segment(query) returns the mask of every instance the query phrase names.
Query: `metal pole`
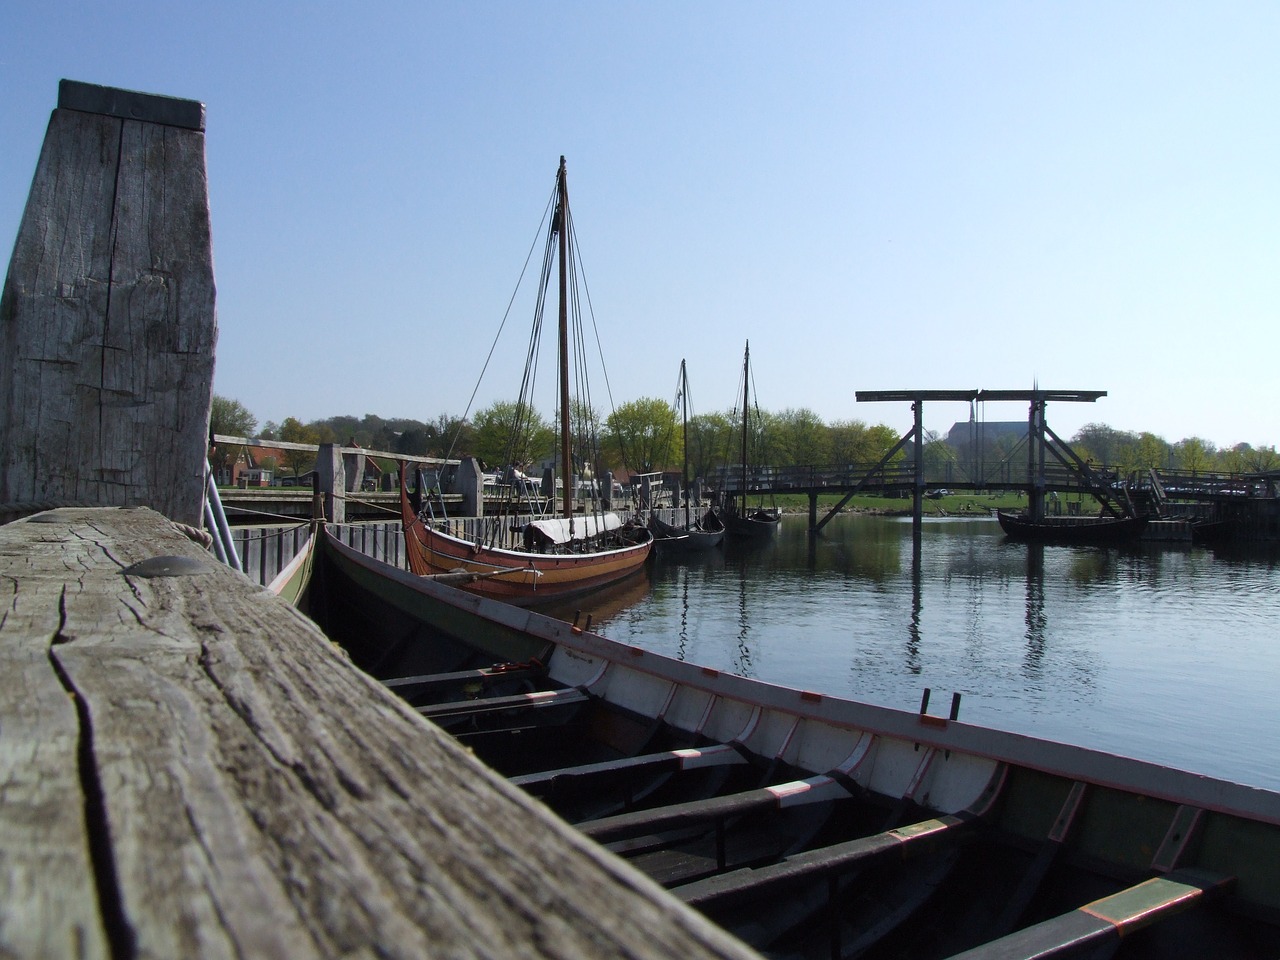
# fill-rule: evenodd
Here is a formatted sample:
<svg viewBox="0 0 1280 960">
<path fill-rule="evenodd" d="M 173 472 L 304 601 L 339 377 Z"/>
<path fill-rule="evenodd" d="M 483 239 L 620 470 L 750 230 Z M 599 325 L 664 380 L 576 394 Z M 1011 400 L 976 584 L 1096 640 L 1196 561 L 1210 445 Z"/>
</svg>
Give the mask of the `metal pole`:
<svg viewBox="0 0 1280 960">
<path fill-rule="evenodd" d="M 208 482 L 208 494 L 206 502 L 206 509 L 211 511 L 216 528 L 210 529 L 214 536 L 215 545 L 221 538 L 224 549 L 219 558 L 239 572 L 243 572 L 243 568 L 236 549 L 211 470 L 207 474 Z"/>
</svg>

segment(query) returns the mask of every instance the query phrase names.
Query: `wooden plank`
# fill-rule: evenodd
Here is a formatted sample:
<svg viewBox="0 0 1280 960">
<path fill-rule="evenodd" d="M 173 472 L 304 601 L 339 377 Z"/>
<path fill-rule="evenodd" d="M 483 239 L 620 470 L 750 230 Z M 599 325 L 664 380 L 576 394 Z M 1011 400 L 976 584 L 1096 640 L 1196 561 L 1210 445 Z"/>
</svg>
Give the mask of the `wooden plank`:
<svg viewBox="0 0 1280 960">
<path fill-rule="evenodd" d="M 471 683 L 483 686 L 489 681 L 545 677 L 548 671 L 543 665 L 512 664 L 505 666 L 482 668 L 438 674 L 432 674 L 385 679 L 380 682 L 389 689 L 411 688 L 410 692 L 419 695 L 434 688 L 461 685 Z"/>
<path fill-rule="evenodd" d="M 1232 879 L 1207 875 L 1193 871 L 1180 871 L 1164 877 L 1150 879 L 1073 911 L 1034 925 L 955 956 L 951 960 L 1048 960 L 1055 957 L 1109 955 L 1123 937 L 1220 895 L 1230 886 Z"/>
<path fill-rule="evenodd" d="M 437 719 L 450 719 L 497 712 L 544 709 L 586 702 L 590 696 L 578 688 L 565 688 L 504 696 L 456 701 L 420 706 L 413 709 L 425 717 Z"/>
<path fill-rule="evenodd" d="M 59 107 L 51 117 L 0 299 L 0 398 L 0 521 L 52 504 L 150 505 L 180 522 L 200 525 L 216 331 L 210 225 L 202 130 Z"/>
<path fill-rule="evenodd" d="M 54 797 L 71 811 L 47 840 L 3 846 L 0 955 L 278 956 L 639 957 L 754 957 L 753 953 L 526 798 L 370 678 L 287 604 L 216 562 L 153 510 L 69 509 L 0 527 L 0 578 L 12 593 L 0 629 L 4 664 L 27 663 L 23 681 L 0 687 L 0 832 L 17 837 Z M 150 578 L 124 570 L 160 554 L 198 563 L 195 573 Z M 53 786 L 30 783 L 29 756 L 60 778 Z M 94 895 L 94 876 L 108 886 Z"/>
<path fill-rule="evenodd" d="M 941 844 L 954 844 L 968 839 L 980 823 L 975 817 L 945 816 L 898 828 L 878 834 L 791 855 L 779 863 L 753 868 L 746 868 L 686 885 L 675 890 L 681 899 L 702 909 L 722 907 L 728 902 L 768 894 L 780 897 L 782 888 L 819 877 L 827 879 L 888 859 L 904 859 Z"/>
<path fill-rule="evenodd" d="M 747 764 L 746 758 L 731 745 L 719 744 L 707 747 L 680 749 L 554 769 L 510 778 L 510 782 L 532 792 L 561 780 L 575 780 L 655 768 L 669 767 L 679 770 L 703 769 L 708 767 Z"/>
<path fill-rule="evenodd" d="M 80 724 L 75 703 L 59 678 L 49 654 L 58 637 L 61 619 L 56 595 L 34 604 L 28 593 L 30 558 L 0 538 L 0 599 L 5 613 L 0 614 L 0 698 L 4 698 L 0 715 L 0 955 L 17 957 L 72 956 L 99 958 L 110 954 L 98 902 L 79 767 Z M 19 634 L 25 642 L 8 642 Z"/>
<path fill-rule="evenodd" d="M 585 835 L 603 843 L 648 832 L 684 828 L 709 824 L 729 818 L 763 810 L 820 803 L 850 797 L 849 791 L 837 781 L 826 776 L 818 776 L 806 780 L 789 782 L 727 795 L 673 804 L 655 809 L 630 812 L 602 818 L 578 825 Z"/>
</svg>

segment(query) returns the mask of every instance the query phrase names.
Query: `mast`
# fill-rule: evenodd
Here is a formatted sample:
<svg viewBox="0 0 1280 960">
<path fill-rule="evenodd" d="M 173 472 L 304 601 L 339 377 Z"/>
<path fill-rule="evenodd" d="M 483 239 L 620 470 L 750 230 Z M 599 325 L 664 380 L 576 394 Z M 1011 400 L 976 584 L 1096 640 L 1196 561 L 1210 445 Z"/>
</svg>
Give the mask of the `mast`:
<svg viewBox="0 0 1280 960">
<path fill-rule="evenodd" d="M 687 430 L 687 377 L 686 362 L 682 357 L 680 375 L 681 384 L 680 391 L 682 406 L 682 467 L 681 484 L 684 489 L 685 507 L 685 527 L 686 531 L 691 528 L 688 479 Z"/>
<path fill-rule="evenodd" d="M 559 346 L 561 466 L 562 474 L 562 512 L 566 519 L 572 519 L 572 465 L 570 444 L 568 306 L 568 201 L 565 158 L 561 156 L 557 179 L 558 205 L 557 215 L 559 251 Z"/>
<path fill-rule="evenodd" d="M 747 465 L 748 421 L 749 385 L 750 380 L 749 371 L 749 341 L 747 341 L 744 357 L 744 374 L 743 379 L 744 389 L 742 433 L 741 447 L 742 453 L 741 504 L 740 515 L 745 518 L 747 514 Z"/>
</svg>

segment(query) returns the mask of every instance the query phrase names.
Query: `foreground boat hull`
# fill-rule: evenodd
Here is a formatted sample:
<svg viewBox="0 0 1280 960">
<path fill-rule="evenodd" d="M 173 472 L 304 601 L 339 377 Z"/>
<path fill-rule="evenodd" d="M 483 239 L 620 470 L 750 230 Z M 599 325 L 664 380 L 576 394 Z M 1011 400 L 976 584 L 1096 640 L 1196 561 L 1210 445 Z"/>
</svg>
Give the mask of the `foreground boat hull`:
<svg viewBox="0 0 1280 960">
<path fill-rule="evenodd" d="M 294 591 L 332 637 L 351 649 L 354 660 L 563 817 L 758 949 L 798 956 L 946 957 L 975 948 L 974 957 L 1063 955 L 1084 925 L 1095 943 L 1126 933 L 1120 956 L 1275 956 L 1280 947 L 1280 795 L 1099 752 L 933 717 L 790 689 L 678 661 L 380 564 L 325 537 L 318 538 L 313 562 L 295 573 L 324 585 Z"/>
</svg>

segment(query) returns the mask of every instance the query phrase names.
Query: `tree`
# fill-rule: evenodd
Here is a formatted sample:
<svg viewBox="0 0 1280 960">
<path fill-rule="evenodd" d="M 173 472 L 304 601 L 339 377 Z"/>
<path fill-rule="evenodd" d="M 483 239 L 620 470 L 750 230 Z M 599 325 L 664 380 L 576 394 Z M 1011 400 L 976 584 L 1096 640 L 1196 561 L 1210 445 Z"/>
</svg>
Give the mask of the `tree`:
<svg viewBox="0 0 1280 960">
<path fill-rule="evenodd" d="M 872 456 L 870 445 L 870 434 L 866 423 L 860 420 L 836 421 L 828 426 L 829 457 L 832 463 L 847 466 L 858 464 L 870 464 L 877 458 Z"/>
<path fill-rule="evenodd" d="M 210 434 L 248 438 L 252 436 L 257 426 L 256 418 L 238 401 L 215 394 L 211 404 Z M 209 461 L 216 474 L 229 481 L 233 465 L 245 449 L 243 445 L 222 443 L 210 446 Z"/>
<path fill-rule="evenodd" d="M 210 427 L 212 433 L 247 438 L 252 436 L 257 427 L 257 420 L 247 408 L 238 401 L 215 394 L 212 401 Z"/>
<path fill-rule="evenodd" d="M 732 459 L 737 460 L 731 453 L 734 448 L 734 439 L 737 435 L 734 414 L 730 411 L 696 415 L 688 423 L 688 454 L 690 469 L 693 478 L 708 478 Z"/>
<path fill-rule="evenodd" d="M 1109 465 L 1117 463 L 1119 452 L 1123 442 L 1120 432 L 1104 424 L 1096 423 L 1089 423 L 1076 432 L 1069 444 L 1083 459 L 1091 458 L 1099 465 Z"/>
<path fill-rule="evenodd" d="M 831 456 L 831 436 L 821 418 L 809 408 L 789 408 L 771 418 L 769 425 L 769 434 L 773 438 L 770 447 L 772 464 L 776 466 L 810 466 L 827 464 Z"/>
<path fill-rule="evenodd" d="M 871 453 L 871 459 L 877 461 L 884 457 L 888 452 L 898 441 L 899 437 L 894 429 L 884 424 L 878 424 L 868 429 L 868 443 Z M 903 451 L 898 451 L 890 462 L 900 462 L 904 457 Z"/>
<path fill-rule="evenodd" d="M 676 412 L 668 401 L 653 398 L 643 398 L 620 405 L 605 421 L 605 458 L 613 465 L 624 465 L 643 472 L 667 469 L 682 462 L 681 439 Z"/>
<path fill-rule="evenodd" d="M 1273 445 L 1254 449 L 1250 465 L 1252 470 L 1256 472 L 1271 472 L 1280 469 L 1280 455 Z"/>
<path fill-rule="evenodd" d="M 280 424 L 279 439 L 285 443 L 314 444 L 319 442 L 316 438 L 316 431 L 292 417 L 288 417 Z M 293 473 L 296 478 L 304 471 L 312 469 L 317 456 L 313 451 L 285 449 L 283 453 L 285 464 Z"/>
<path fill-rule="evenodd" d="M 470 451 L 474 447 L 475 433 L 473 424 L 463 418 L 447 414 L 439 414 L 429 426 L 436 439 L 430 454 L 442 458 L 456 457 L 459 451 Z"/>
<path fill-rule="evenodd" d="M 1152 469 L 1164 469 L 1170 464 L 1170 447 L 1163 438 L 1148 432 L 1143 432 L 1138 437 L 1136 454 L 1137 464 L 1137 469 L 1144 471 Z"/>
<path fill-rule="evenodd" d="M 1217 450 L 1213 444 L 1198 437 L 1189 437 L 1180 441 L 1173 446 L 1173 452 L 1174 462 L 1177 468 L 1195 473 L 1210 469 Z"/>
<path fill-rule="evenodd" d="M 492 466 L 524 466 L 541 460 L 550 454 L 554 445 L 554 433 L 540 415 L 528 405 L 507 401 L 498 401 L 476 414 L 472 422 L 473 432 L 470 453 Z"/>
</svg>

